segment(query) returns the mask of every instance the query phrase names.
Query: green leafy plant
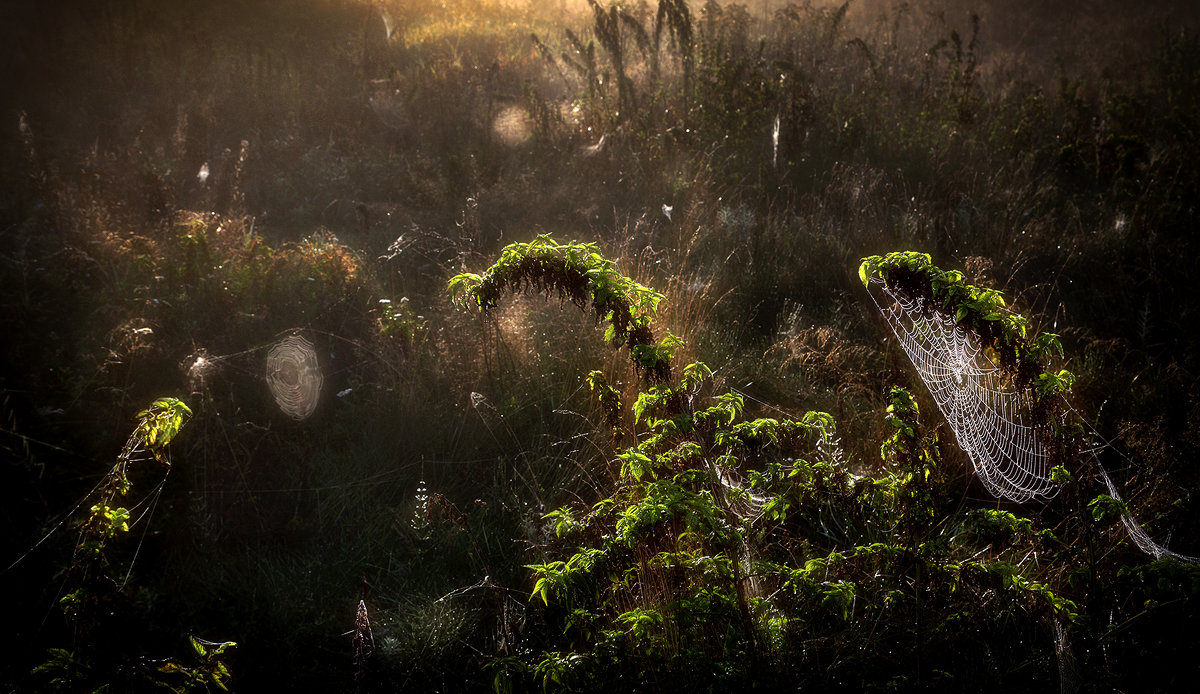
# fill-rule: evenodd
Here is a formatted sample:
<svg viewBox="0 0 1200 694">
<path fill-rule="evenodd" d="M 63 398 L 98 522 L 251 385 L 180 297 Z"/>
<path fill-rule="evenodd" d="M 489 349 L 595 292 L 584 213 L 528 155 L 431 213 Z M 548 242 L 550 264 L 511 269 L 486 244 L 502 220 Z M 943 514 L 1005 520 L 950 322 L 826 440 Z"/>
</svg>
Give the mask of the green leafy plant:
<svg viewBox="0 0 1200 694">
<path fill-rule="evenodd" d="M 651 382 L 666 382 L 671 376 L 671 358 L 682 341 L 668 333 L 660 342 L 654 342 L 650 326 L 663 295 L 626 277 L 617 271 L 613 262 L 603 257 L 595 243 L 560 243 L 543 234 L 531 242 L 510 244 L 501 251 L 499 258 L 483 275 L 464 272 L 449 279 L 448 287 L 452 298 L 458 306 L 474 305 L 484 311 L 494 308 L 505 292 L 530 291 L 556 295 L 584 309 L 590 305 L 598 322 L 606 323 L 605 340 L 615 347 L 627 345 L 636 368 Z"/>
<path fill-rule="evenodd" d="M 1074 380 L 1070 372 L 1063 370 L 1052 372 L 1046 370 L 1046 362 L 1053 353 L 1063 354 L 1057 335 L 1047 333 L 1028 339 L 1029 325 L 1026 318 L 1009 310 L 1002 294 L 996 290 L 969 285 L 964 282 L 962 273 L 954 270 L 944 271 L 932 264 L 929 254 L 910 251 L 899 251 L 863 258 L 859 268 L 859 278 L 866 287 L 876 278 L 915 297 L 921 297 L 977 334 L 1002 367 L 1010 370 L 1020 386 L 1027 386 L 1035 382 L 1040 399 L 1070 390 Z"/>
<path fill-rule="evenodd" d="M 157 672 L 163 675 L 162 685 L 171 691 L 180 693 L 205 692 L 214 690 L 229 691 L 229 685 L 232 675 L 225 661 L 228 651 L 238 645 L 234 642 L 209 642 L 189 635 L 189 641 L 194 652 L 195 665 L 185 665 L 174 659 L 168 659 L 157 664 Z"/>
<path fill-rule="evenodd" d="M 651 382 L 640 391 L 628 414 L 638 442 L 614 454 L 619 467 L 611 494 L 590 505 L 574 504 L 551 510 L 542 516 L 554 538 L 537 561 L 526 565 L 532 580 L 531 598 L 561 635 L 520 666 L 547 686 L 584 688 L 616 671 L 635 672 L 638 679 L 714 662 L 723 663 L 731 682 L 752 676 L 745 662 L 782 664 L 798 652 L 801 624 L 817 625 L 836 640 L 869 638 L 857 625 L 875 623 L 918 644 L 931 634 L 907 632 L 892 620 L 915 611 L 930 619 L 986 621 L 996 618 L 978 602 L 983 595 L 1003 595 L 1005 615 L 1049 613 L 1073 623 L 1079 606 L 1056 587 L 1057 574 L 1042 576 L 1021 563 L 1018 553 L 1061 548 L 1062 540 L 1033 520 L 1005 511 L 963 509 L 946 493 L 937 434 L 922 427 L 918 402 L 906 389 L 892 387 L 884 415 L 888 434 L 879 449 L 884 468 L 879 475 L 852 474 L 838 445 L 835 422 L 827 413 L 811 412 L 798 419 L 748 416 L 745 398 L 736 391 L 697 398 L 714 374 L 706 365 L 693 362 L 681 370 L 679 383 Z M 563 295 L 582 305 L 591 300 L 592 287 L 580 271 L 573 280 L 511 279 L 520 273 L 557 278 L 579 253 L 542 239 L 534 245 L 510 247 L 488 276 L 460 276 L 451 281 L 451 291 L 482 306 L 494 304 L 496 287 L 529 286 L 541 291 L 568 286 Z M 1004 302 L 997 292 L 959 288 L 961 277 L 938 275 L 941 292 L 963 298 L 964 317 L 995 322 Z M 586 378 L 613 428 L 624 415 L 618 398 L 600 372 Z M 868 259 L 865 276 L 897 261 L 906 269 L 930 270 L 927 257 L 914 254 L 885 261 Z M 611 266 L 597 255 L 587 256 L 596 273 L 608 273 Z"/>
<path fill-rule="evenodd" d="M 379 299 L 378 304 L 378 309 L 379 332 L 382 337 L 395 343 L 403 350 L 410 351 L 421 338 L 424 332 L 424 317 L 418 315 L 412 310 L 407 297 L 402 297 L 399 301 L 394 303 L 389 299 Z"/>
<path fill-rule="evenodd" d="M 155 504 L 171 465 L 168 448 L 193 413 L 187 405 L 176 398 L 159 398 L 137 415 L 137 423 L 113 467 L 96 490 L 98 500 L 79 524 L 79 539 L 67 573 L 68 591 L 59 601 L 76 638 L 72 648 L 50 648 L 48 659 L 31 673 L 56 689 L 72 691 L 113 687 L 123 689 L 153 685 L 179 692 L 227 691 L 231 674 L 225 661 L 233 642 L 211 643 L 190 636 L 196 664 L 187 666 L 174 658 L 152 664 L 120 649 L 120 644 L 114 643 L 107 633 L 115 628 L 112 620 L 122 618 L 116 604 L 125 584 L 118 585 L 110 575 L 115 542 L 135 524 L 130 502 L 136 468 L 149 460 L 158 462 L 165 478 L 138 505 Z"/>
<path fill-rule="evenodd" d="M 88 516 L 79 524 L 80 535 L 68 574 L 69 581 L 74 587 L 61 602 L 70 618 L 85 632 L 91 630 L 91 623 L 99 606 L 100 596 L 109 591 L 101 586 L 110 581 L 105 573 L 109 563 L 107 548 L 112 541 L 130 530 L 131 516 L 127 500 L 133 485 L 131 474 L 135 466 L 148 459 L 158 461 L 165 471 L 164 476 L 171 470 L 167 446 L 176 436 L 192 412 L 187 405 L 175 398 L 162 398 L 153 402 L 149 408 L 138 413 L 136 426 L 123 448 L 115 464 L 97 488 L 97 502 L 90 507 Z M 151 494 L 158 494 L 161 484 Z"/>
<path fill-rule="evenodd" d="M 886 419 L 893 431 L 881 446 L 880 453 L 885 462 L 895 466 L 900 485 L 897 499 L 902 515 L 904 532 L 909 538 L 919 534 L 936 522 L 932 493 L 938 481 L 932 478 L 938 472 L 940 457 L 936 433 L 924 434 L 920 430 L 918 403 L 907 390 L 894 385 L 890 390 L 890 402 L 886 411 Z"/>
<path fill-rule="evenodd" d="M 1111 523 L 1126 515 L 1128 511 L 1124 502 L 1106 494 L 1101 494 L 1089 501 L 1087 505 L 1093 521 Z"/>
</svg>

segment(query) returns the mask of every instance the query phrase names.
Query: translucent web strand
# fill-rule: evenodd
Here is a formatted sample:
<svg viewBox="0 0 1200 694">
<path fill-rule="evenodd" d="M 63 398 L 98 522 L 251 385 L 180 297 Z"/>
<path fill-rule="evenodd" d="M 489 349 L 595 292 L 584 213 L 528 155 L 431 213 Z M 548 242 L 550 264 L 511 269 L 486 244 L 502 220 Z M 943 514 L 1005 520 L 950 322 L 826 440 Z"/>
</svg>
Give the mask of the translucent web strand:
<svg viewBox="0 0 1200 694">
<path fill-rule="evenodd" d="M 871 284 L 891 300 L 882 306 L 871 291 L 873 299 L 931 394 L 984 486 L 993 496 L 1020 502 L 1053 498 L 1058 488 L 1050 481 L 1047 454 L 1032 420 L 1032 397 L 1027 389 L 1017 388 L 1006 374 L 984 351 L 975 335 L 959 326 L 953 317 L 927 306 L 924 299 L 895 291 L 876 278 Z"/>
<path fill-rule="evenodd" d="M 1200 558 L 1181 554 L 1170 550 L 1154 542 L 1146 532 L 1145 532 L 1129 512 L 1121 514 L 1121 521 L 1134 544 L 1145 553 L 1157 560 L 1166 557 L 1172 558 L 1185 563 L 1200 563 Z M 1114 484 L 1096 458 L 1096 467 L 1102 480 L 1105 484 L 1111 497 L 1119 501 L 1122 499 Z"/>
<path fill-rule="evenodd" d="M 1200 563 L 1200 558 L 1174 552 L 1154 542 L 1130 513 L 1127 511 L 1121 515 L 1121 521 L 1134 544 L 1145 553 L 1157 560 L 1168 556 L 1184 563 Z M 1084 423 L 1091 435 L 1102 444 L 1087 452 L 1091 454 L 1100 478 L 1104 483 L 1111 497 L 1119 501 L 1123 500 L 1115 485 L 1100 462 L 1097 451 L 1103 448 L 1111 448 L 1129 463 L 1133 462 L 1109 441 L 1103 437 L 1097 429 L 1084 419 L 1076 409 L 1064 399 L 1064 405 L 1073 414 L 1076 419 Z"/>
<path fill-rule="evenodd" d="M 1053 627 L 1056 659 L 1058 664 L 1061 694 L 1075 694 L 1080 688 L 1080 680 L 1076 661 L 1067 628 L 1056 615 L 1053 619 Z"/>
</svg>

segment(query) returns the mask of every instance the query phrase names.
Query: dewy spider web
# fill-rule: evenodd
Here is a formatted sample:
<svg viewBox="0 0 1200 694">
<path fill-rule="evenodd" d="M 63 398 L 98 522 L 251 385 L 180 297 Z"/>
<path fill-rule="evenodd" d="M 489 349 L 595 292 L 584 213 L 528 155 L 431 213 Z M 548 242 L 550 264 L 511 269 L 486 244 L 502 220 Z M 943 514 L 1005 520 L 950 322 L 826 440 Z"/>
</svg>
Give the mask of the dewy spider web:
<svg viewBox="0 0 1200 694">
<path fill-rule="evenodd" d="M 1124 513 L 1121 517 L 1122 523 L 1133 542 L 1145 553 L 1157 559 L 1168 557 L 1187 563 L 1200 563 L 1200 558 L 1181 554 L 1170 550 L 1154 542 L 1129 513 Z M 1097 468 L 1101 477 L 1107 488 L 1111 497 L 1119 501 L 1122 499 L 1114 484 L 1097 460 Z"/>
<path fill-rule="evenodd" d="M 1021 502 L 1053 498 L 1058 488 L 1050 481 L 1046 450 L 1031 419 L 1032 397 L 1028 389 L 1016 387 L 1009 376 L 986 354 L 975 335 L 959 326 L 953 317 L 927 306 L 924 298 L 907 296 L 875 278 L 870 284 L 884 293 L 891 301 L 885 306 L 875 302 L 943 414 L 986 489 L 994 496 Z"/>
<path fill-rule="evenodd" d="M 323 376 L 313 344 L 298 334 L 289 334 L 273 346 L 268 355 L 266 369 L 267 383 L 280 409 L 289 416 L 297 420 L 303 420 L 312 414 L 318 403 L 323 381 Z"/>
<path fill-rule="evenodd" d="M 959 326 L 952 316 L 925 304 L 926 300 L 889 287 L 881 279 L 873 277 L 867 290 L 933 397 L 986 489 L 994 496 L 1020 502 L 1051 499 L 1058 489 L 1050 479 L 1047 453 L 1032 418 L 1033 396 L 1028 389 L 1017 387 L 1006 373 L 985 353 L 975 334 Z M 1127 511 L 1120 518 L 1133 543 L 1156 560 L 1167 556 L 1186 563 L 1200 563 L 1200 558 L 1176 553 L 1154 542 Z M 1097 472 L 1114 500 L 1122 498 L 1092 450 Z M 880 304 L 872 288 L 891 299 L 886 306 Z"/>
</svg>

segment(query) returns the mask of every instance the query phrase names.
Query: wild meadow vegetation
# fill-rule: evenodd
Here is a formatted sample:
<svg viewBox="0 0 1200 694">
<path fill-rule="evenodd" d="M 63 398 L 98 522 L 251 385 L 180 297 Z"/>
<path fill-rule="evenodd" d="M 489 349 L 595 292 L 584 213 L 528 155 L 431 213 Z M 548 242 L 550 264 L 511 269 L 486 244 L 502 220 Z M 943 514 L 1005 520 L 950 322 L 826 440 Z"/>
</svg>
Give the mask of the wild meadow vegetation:
<svg viewBox="0 0 1200 694">
<path fill-rule="evenodd" d="M 0 682 L 9 691 L 297 691 L 1182 690 L 1199 675 L 1200 568 L 1140 553 L 1120 521 L 1126 509 L 1171 550 L 1200 556 L 1200 295 L 1193 286 L 1200 214 L 1200 17 L 1188 3 L 913 2 L 366 0 L 16 2 L 0 8 L 0 471 L 4 617 Z M 862 285 L 874 276 L 923 294 L 970 328 L 1035 399 L 1053 445 L 1055 498 L 1043 503 L 1004 503 L 989 496 Z M 313 344 L 324 383 L 310 417 L 282 413 L 267 385 L 270 349 L 288 334 Z M 1122 503 L 1096 478 L 1093 451 L 1121 489 Z"/>
</svg>

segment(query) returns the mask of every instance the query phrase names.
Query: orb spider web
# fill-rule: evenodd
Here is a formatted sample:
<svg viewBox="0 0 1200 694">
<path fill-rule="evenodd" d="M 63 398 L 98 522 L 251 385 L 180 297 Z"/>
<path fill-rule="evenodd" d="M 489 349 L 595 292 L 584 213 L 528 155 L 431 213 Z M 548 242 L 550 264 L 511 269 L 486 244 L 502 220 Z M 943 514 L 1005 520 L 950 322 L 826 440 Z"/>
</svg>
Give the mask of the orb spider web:
<svg viewBox="0 0 1200 694">
<path fill-rule="evenodd" d="M 279 408 L 286 414 L 296 420 L 306 419 L 315 411 L 321 394 L 323 377 L 314 345 L 296 332 L 286 336 L 273 346 L 268 355 L 266 367 L 266 380 Z"/>
<path fill-rule="evenodd" d="M 958 324 L 954 317 L 934 306 L 921 296 L 912 296 L 876 277 L 870 280 L 868 291 L 952 430 L 960 447 L 968 456 L 981 483 L 993 496 L 1021 503 L 1034 500 L 1047 501 L 1055 496 L 1059 487 L 1050 479 L 1048 453 L 1043 441 L 1045 423 L 1033 420 L 1033 395 L 1028 387 L 1018 387 L 1009 372 L 1001 367 L 980 342 L 976 334 Z M 1174 552 L 1153 541 L 1128 511 L 1121 514 L 1121 521 L 1130 538 L 1140 550 L 1156 559 L 1168 557 L 1187 563 L 1200 563 L 1200 558 Z M 1121 496 L 1093 450 L 1085 452 L 1092 455 L 1098 475 L 1113 498 L 1121 502 Z M 890 299 L 882 305 L 873 290 L 877 290 Z M 1067 409 L 1078 416 L 1068 402 Z M 1096 437 L 1100 434 L 1088 425 Z"/>
<path fill-rule="evenodd" d="M 1009 373 L 992 358 L 973 332 L 965 329 L 950 315 L 930 305 L 924 297 L 915 297 L 875 279 L 870 283 L 889 298 L 882 306 L 871 291 L 873 299 L 926 386 L 987 491 L 994 496 L 1018 502 L 1050 499 L 1058 492 L 1049 475 L 1048 453 L 1040 438 L 1039 426 L 1032 420 L 1033 398 L 1028 388 L 1017 387 Z"/>
</svg>

